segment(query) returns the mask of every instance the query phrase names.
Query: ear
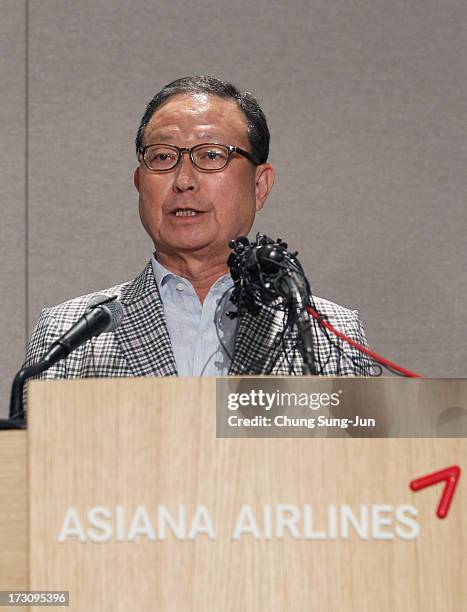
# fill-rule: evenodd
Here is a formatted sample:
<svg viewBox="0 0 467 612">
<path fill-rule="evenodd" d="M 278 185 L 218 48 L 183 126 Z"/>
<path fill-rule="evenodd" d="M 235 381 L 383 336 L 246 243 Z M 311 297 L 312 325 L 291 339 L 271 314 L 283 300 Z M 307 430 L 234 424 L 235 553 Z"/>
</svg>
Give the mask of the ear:
<svg viewBox="0 0 467 612">
<path fill-rule="evenodd" d="M 268 163 L 266 163 L 256 167 L 255 182 L 256 211 L 262 210 L 269 193 L 273 186 L 275 178 L 275 171 L 272 165 Z"/>
<path fill-rule="evenodd" d="M 134 172 L 133 181 L 134 179 L 134 185 L 138 192 L 139 192 L 140 180 L 139 171 L 139 167 L 137 167 Z"/>
</svg>

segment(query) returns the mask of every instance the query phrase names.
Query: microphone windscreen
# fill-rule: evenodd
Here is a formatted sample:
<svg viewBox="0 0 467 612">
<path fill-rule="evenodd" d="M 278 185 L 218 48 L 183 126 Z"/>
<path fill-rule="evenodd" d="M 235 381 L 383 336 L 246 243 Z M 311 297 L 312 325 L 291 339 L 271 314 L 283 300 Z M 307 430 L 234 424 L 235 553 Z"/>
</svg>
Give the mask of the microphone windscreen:
<svg viewBox="0 0 467 612">
<path fill-rule="evenodd" d="M 109 301 L 109 296 L 102 294 L 96 294 L 88 301 L 87 310 L 98 307 L 106 311 L 109 315 L 110 319 L 108 325 L 103 331 L 103 333 L 115 331 L 118 328 L 122 321 L 124 316 L 124 310 L 122 305 L 118 301 L 114 300 Z"/>
</svg>

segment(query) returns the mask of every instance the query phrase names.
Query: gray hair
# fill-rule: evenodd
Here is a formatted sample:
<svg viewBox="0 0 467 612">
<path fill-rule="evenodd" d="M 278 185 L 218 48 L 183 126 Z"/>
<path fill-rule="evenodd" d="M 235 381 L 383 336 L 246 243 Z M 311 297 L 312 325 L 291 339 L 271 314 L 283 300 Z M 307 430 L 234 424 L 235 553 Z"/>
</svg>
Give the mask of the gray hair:
<svg viewBox="0 0 467 612">
<path fill-rule="evenodd" d="M 143 145 L 144 131 L 150 120 L 160 106 L 171 97 L 182 94 L 190 94 L 203 93 L 234 101 L 245 116 L 248 128 L 247 132 L 253 155 L 258 164 L 263 164 L 268 160 L 270 136 L 266 118 L 259 104 L 251 93 L 241 91 L 231 83 L 207 75 L 205 76 L 191 76 L 178 79 L 164 86 L 151 100 L 147 105 L 139 126 L 135 141 L 137 154 Z"/>
</svg>

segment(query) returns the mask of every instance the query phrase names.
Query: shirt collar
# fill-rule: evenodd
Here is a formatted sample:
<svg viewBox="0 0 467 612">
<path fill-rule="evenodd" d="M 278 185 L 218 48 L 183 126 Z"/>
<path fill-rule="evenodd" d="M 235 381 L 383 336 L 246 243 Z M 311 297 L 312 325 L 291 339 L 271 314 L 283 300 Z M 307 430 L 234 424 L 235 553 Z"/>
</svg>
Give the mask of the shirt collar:
<svg viewBox="0 0 467 612">
<path fill-rule="evenodd" d="M 163 286 L 172 278 L 179 278 L 173 273 L 168 270 L 163 266 L 159 263 L 155 256 L 154 252 L 151 257 L 151 261 L 153 272 L 159 291 L 160 291 L 162 286 Z M 219 278 L 213 286 L 220 286 L 224 288 L 224 290 L 233 285 L 233 280 L 230 274 L 227 274 Z"/>
<path fill-rule="evenodd" d="M 174 277 L 174 274 L 168 270 L 158 262 L 156 258 L 154 252 L 151 257 L 151 261 L 154 277 L 159 290 L 160 291 L 162 286 L 166 283 L 169 278 Z"/>
</svg>

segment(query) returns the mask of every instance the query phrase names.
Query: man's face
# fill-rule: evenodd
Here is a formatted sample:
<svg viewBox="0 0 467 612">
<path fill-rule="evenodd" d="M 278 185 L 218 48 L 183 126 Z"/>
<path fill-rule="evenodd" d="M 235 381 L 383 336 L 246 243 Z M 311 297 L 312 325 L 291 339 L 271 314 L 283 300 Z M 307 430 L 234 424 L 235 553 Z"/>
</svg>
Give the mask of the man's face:
<svg viewBox="0 0 467 612">
<path fill-rule="evenodd" d="M 135 172 L 135 185 L 139 192 L 139 210 L 143 225 L 153 241 L 157 250 L 166 254 L 193 254 L 209 257 L 227 256 L 229 240 L 248 233 L 252 225 L 256 211 L 261 209 L 272 186 L 274 178 L 274 170 L 268 163 L 257 167 L 245 158 L 235 153 L 225 168 L 215 172 L 204 172 L 197 169 L 185 152 L 182 162 L 173 170 L 165 173 L 151 172 L 142 162 Z M 203 94 L 175 96 L 159 107 L 146 128 L 144 136 L 144 145 L 159 143 L 172 144 L 182 147 L 191 147 L 203 143 L 214 143 L 237 146 L 251 152 L 251 147 L 248 140 L 246 118 L 234 102 L 217 97 Z M 195 211 L 195 216 L 177 216 L 177 211 L 186 209 Z"/>
</svg>

